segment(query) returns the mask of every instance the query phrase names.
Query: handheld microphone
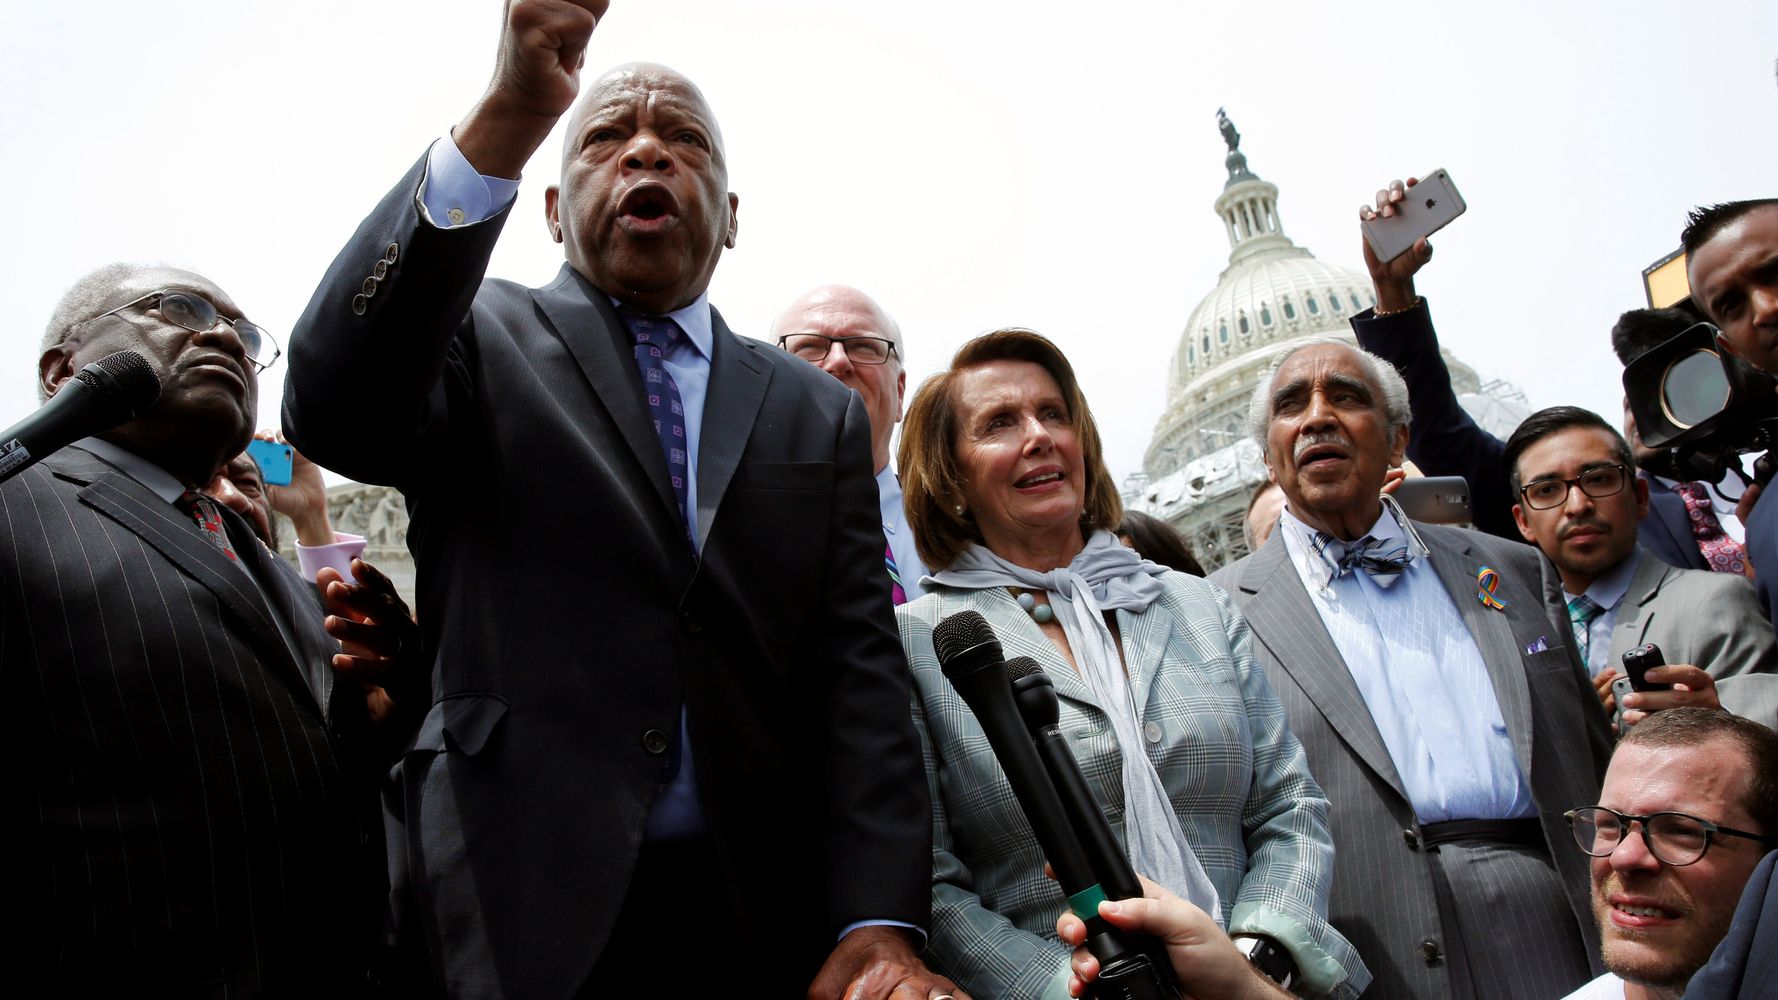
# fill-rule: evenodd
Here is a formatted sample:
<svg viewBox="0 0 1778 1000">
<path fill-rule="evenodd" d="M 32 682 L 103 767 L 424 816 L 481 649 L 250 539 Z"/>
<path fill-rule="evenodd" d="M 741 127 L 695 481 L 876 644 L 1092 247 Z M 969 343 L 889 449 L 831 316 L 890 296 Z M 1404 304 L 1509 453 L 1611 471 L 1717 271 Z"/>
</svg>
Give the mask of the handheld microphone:
<svg viewBox="0 0 1778 1000">
<path fill-rule="evenodd" d="M 1142 896 L 1139 880 L 1091 791 L 1059 725 L 1059 701 L 1050 678 L 1032 658 L 1020 656 L 1005 662 L 1004 669 L 1016 704 L 1071 825 L 1081 843 L 1106 898 L 1115 900 Z M 1176 987 L 1162 948 L 1146 954 L 1108 959 L 1094 951 L 1101 961 L 1100 983 L 1114 995 L 1177 996 Z M 1143 988 L 1133 993 L 1118 993 L 1120 979 L 1138 984 L 1158 974 L 1155 994 Z"/>
<path fill-rule="evenodd" d="M 1084 849 L 1055 786 L 1019 713 L 1007 675 L 1004 653 L 988 622 L 977 612 L 968 609 L 944 619 L 934 628 L 934 646 L 943 672 L 977 718 L 1073 910 L 1087 924 L 1088 946 L 1100 963 L 1103 974 L 1093 986 L 1094 996 L 1124 1000 L 1162 1000 L 1179 996 L 1164 962 L 1161 966 L 1098 915 L 1098 901 L 1108 898 Z"/>
<path fill-rule="evenodd" d="M 152 406 L 161 392 L 160 380 L 149 361 L 137 351 L 125 350 L 87 364 L 34 413 L 0 435 L 0 483 L 11 478 L 43 458 L 80 439 L 112 429 Z"/>
</svg>

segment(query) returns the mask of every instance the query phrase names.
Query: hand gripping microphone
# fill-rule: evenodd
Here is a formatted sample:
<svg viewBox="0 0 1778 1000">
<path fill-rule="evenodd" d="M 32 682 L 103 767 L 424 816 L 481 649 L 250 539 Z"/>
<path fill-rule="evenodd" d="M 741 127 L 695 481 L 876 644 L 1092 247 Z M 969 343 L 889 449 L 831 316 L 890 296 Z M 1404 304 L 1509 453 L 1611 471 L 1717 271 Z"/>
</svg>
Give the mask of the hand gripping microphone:
<svg viewBox="0 0 1778 1000">
<path fill-rule="evenodd" d="M 150 408 L 161 393 L 160 379 L 147 359 L 137 351 L 121 351 L 87 364 L 33 414 L 0 435 L 0 482 L 4 482 L 43 458 L 80 439 L 109 430 Z"/>
<path fill-rule="evenodd" d="M 1012 685 L 1008 682 L 1004 653 L 987 621 L 976 611 L 962 611 L 941 621 L 934 630 L 934 646 L 943 672 L 977 718 L 1073 910 L 1087 925 L 1089 949 L 1100 962 L 1102 974 L 1090 991 L 1093 996 L 1113 1000 L 1172 1000 L 1180 995 L 1171 984 L 1170 968 L 1164 981 L 1154 960 L 1098 915 L 1097 905 L 1106 895 L 1014 701 Z"/>
<path fill-rule="evenodd" d="M 1086 854 L 1105 898 L 1116 900 L 1142 896 L 1140 882 L 1091 791 L 1059 725 L 1059 702 L 1050 678 L 1032 658 L 1022 656 L 1006 661 L 1004 668 L 1015 703 L 1071 825 Z M 1150 993 L 1142 989 L 1128 996 L 1177 996 L 1177 989 L 1163 949 L 1155 948 L 1152 953 L 1136 956 L 1144 961 L 1108 961 L 1094 951 L 1101 961 L 1101 996 L 1123 996 L 1116 984 L 1122 979 L 1141 980 L 1159 975 L 1155 988 L 1170 992 Z"/>
</svg>

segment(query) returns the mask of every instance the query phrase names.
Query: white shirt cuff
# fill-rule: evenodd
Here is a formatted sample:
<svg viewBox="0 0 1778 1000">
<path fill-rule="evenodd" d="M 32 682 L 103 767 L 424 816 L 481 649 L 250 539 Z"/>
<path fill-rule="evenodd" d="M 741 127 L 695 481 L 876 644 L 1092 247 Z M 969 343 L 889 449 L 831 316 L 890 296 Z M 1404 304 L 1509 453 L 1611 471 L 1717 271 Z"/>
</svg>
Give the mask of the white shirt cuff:
<svg viewBox="0 0 1778 1000">
<path fill-rule="evenodd" d="M 455 228 L 480 223 L 504 210 L 516 197 L 520 181 L 479 174 L 463 155 L 448 132 L 433 144 L 428 154 L 427 167 L 417 198 L 421 213 L 427 222 L 437 228 Z"/>
<path fill-rule="evenodd" d="M 314 582 L 320 569 L 327 567 L 336 568 L 347 582 L 356 580 L 351 568 L 352 559 L 362 557 L 367 542 L 363 536 L 336 532 L 334 544 L 310 547 L 297 543 L 296 548 L 300 571 L 305 579 Z"/>
</svg>

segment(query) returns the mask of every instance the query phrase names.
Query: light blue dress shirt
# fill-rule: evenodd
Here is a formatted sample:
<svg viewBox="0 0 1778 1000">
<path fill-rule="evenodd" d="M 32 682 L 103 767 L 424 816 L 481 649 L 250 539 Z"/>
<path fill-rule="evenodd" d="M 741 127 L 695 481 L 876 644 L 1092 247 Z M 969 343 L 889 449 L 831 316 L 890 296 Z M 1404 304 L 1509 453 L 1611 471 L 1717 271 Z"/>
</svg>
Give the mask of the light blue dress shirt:
<svg viewBox="0 0 1778 1000">
<path fill-rule="evenodd" d="M 918 554 L 912 532 L 907 523 L 902 491 L 899 480 L 892 467 L 886 466 L 876 477 L 879 494 L 881 518 L 888 546 L 893 553 L 904 591 L 909 602 L 924 596 L 925 590 L 920 581 L 929 573 Z"/>
<path fill-rule="evenodd" d="M 1583 594 L 1603 609 L 1588 626 L 1588 653 L 1586 667 L 1589 678 L 1611 665 L 1610 660 L 1611 636 L 1621 602 L 1641 562 L 1643 553 L 1641 546 L 1635 546 L 1628 557 L 1606 574 L 1594 580 Z M 1563 588 L 1563 597 L 1565 604 L 1582 595 L 1570 594 Z"/>
<path fill-rule="evenodd" d="M 1418 556 L 1389 589 L 1378 586 L 1362 568 L 1328 582 L 1326 563 L 1311 547 L 1314 531 L 1286 509 L 1280 519 L 1288 554 L 1372 716 L 1421 824 L 1468 819 L 1504 819 L 1536 816 L 1535 806 L 1478 647 L 1431 561 L 1432 556 L 1410 541 Z M 1369 533 L 1385 541 L 1409 537 L 1386 507 Z"/>
</svg>

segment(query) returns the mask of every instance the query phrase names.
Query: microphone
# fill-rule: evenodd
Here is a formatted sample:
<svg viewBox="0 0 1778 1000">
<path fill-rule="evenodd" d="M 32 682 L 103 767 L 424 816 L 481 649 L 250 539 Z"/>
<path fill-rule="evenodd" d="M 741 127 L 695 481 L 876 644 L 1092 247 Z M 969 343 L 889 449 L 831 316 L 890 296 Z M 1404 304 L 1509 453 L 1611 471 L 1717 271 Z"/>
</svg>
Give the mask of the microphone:
<svg viewBox="0 0 1778 1000">
<path fill-rule="evenodd" d="M 1168 964 L 1156 961 L 1098 915 L 1097 902 L 1108 897 L 1086 853 L 1054 783 L 1024 723 L 1007 676 L 1004 652 L 987 621 L 977 611 L 965 610 L 938 622 L 933 635 L 935 650 L 945 676 L 975 714 L 1073 910 L 1087 924 L 1087 946 L 1101 964 L 1101 978 L 1092 986 L 1093 996 L 1126 1000 L 1162 1000 L 1179 997 Z"/>
<path fill-rule="evenodd" d="M 161 390 L 160 380 L 149 361 L 141 353 L 127 349 L 87 364 L 34 413 L 0 435 L 0 482 L 4 482 L 32 465 L 77 440 L 109 430 L 141 413 L 156 402 Z"/>
</svg>

